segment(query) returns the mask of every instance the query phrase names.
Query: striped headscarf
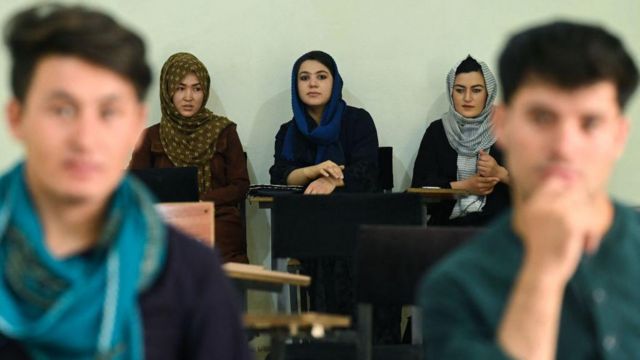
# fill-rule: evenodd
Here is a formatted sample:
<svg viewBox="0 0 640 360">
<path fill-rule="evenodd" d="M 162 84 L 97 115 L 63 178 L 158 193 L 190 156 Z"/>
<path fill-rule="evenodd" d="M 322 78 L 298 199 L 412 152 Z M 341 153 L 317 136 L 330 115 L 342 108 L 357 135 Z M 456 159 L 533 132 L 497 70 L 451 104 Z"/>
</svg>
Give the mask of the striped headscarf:
<svg viewBox="0 0 640 360">
<path fill-rule="evenodd" d="M 211 173 L 211 160 L 215 151 L 217 139 L 222 130 L 233 123 L 227 118 L 213 114 L 210 110 L 205 107 L 209 95 L 210 85 L 210 78 L 206 67 L 193 55 L 189 53 L 176 53 L 169 58 L 162 67 L 160 78 L 160 95 L 162 115 L 160 126 L 160 139 L 167 155 L 174 165 L 181 167 L 193 166 L 198 167 L 198 182 L 200 195 L 212 188 Z M 185 117 L 181 115 L 173 102 L 173 96 L 182 79 L 191 72 L 199 79 L 203 91 L 203 100 L 201 108 L 193 116 Z"/>
<path fill-rule="evenodd" d="M 477 173 L 477 157 L 480 150 L 488 150 L 496 141 L 492 128 L 491 116 L 493 109 L 493 103 L 497 94 L 497 86 L 495 77 L 485 63 L 475 60 L 480 64 L 485 83 L 487 97 L 484 108 L 480 114 L 473 118 L 467 118 L 456 111 L 452 95 L 457 69 L 464 59 L 451 69 L 446 79 L 447 92 L 449 103 L 449 111 L 443 115 L 443 124 L 449 144 L 457 153 L 457 180 L 464 180 L 473 176 Z M 486 196 L 471 195 L 458 199 L 451 214 L 450 219 L 466 215 L 467 213 L 481 211 L 486 202 Z"/>
<path fill-rule="evenodd" d="M 452 148 L 459 154 L 470 156 L 476 156 L 480 150 L 485 150 L 495 143 L 495 138 L 492 132 L 491 116 L 493 109 L 492 105 L 497 95 L 497 87 L 496 80 L 489 68 L 484 62 L 478 61 L 481 67 L 487 93 L 487 97 L 484 108 L 480 114 L 473 118 L 467 118 L 460 114 L 456 111 L 452 95 L 456 73 L 458 67 L 462 61 L 461 61 L 449 71 L 446 81 L 446 90 L 448 95 L 449 109 L 443 116 L 443 123 L 448 141 Z"/>
</svg>

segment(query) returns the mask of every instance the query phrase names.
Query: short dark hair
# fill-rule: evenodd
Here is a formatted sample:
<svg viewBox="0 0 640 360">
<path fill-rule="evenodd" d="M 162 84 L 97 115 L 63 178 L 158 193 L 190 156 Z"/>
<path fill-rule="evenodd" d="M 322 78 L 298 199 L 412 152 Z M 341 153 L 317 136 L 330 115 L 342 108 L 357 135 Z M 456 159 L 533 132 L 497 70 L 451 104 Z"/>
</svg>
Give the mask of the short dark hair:
<svg viewBox="0 0 640 360">
<path fill-rule="evenodd" d="M 293 69 L 295 74 L 297 74 L 301 65 L 305 61 L 310 60 L 314 60 L 319 62 L 329 69 L 332 76 L 335 77 L 335 70 L 337 66 L 334 59 L 328 54 L 322 51 L 316 50 L 305 53 L 295 61 Z"/>
<path fill-rule="evenodd" d="M 145 46 L 143 40 L 136 34 L 119 24 L 111 17 L 101 12 L 78 6 L 65 6 L 57 4 L 47 4 L 31 7 L 14 15 L 5 28 L 5 42 L 10 51 L 12 60 L 11 83 L 13 94 L 19 101 L 24 101 L 36 67 L 41 59 L 49 55 L 64 55 L 75 56 L 93 64 L 104 67 L 122 76 L 133 84 L 140 100 L 144 99 L 151 80 L 151 71 L 145 59 Z"/>
<path fill-rule="evenodd" d="M 482 73 L 482 68 L 480 64 L 474 58 L 469 55 L 458 65 L 455 72 L 455 76 L 461 73 L 478 72 Z"/>
<path fill-rule="evenodd" d="M 600 81 L 612 81 L 617 89 L 617 101 L 622 110 L 636 88 L 638 81 L 638 69 L 622 43 L 618 38 L 602 28 L 597 26 L 559 21 L 535 27 L 516 34 L 508 41 L 499 59 L 499 73 L 504 101 L 508 104 L 519 87 L 532 78 L 537 78 L 566 89 L 573 89 Z"/>
</svg>

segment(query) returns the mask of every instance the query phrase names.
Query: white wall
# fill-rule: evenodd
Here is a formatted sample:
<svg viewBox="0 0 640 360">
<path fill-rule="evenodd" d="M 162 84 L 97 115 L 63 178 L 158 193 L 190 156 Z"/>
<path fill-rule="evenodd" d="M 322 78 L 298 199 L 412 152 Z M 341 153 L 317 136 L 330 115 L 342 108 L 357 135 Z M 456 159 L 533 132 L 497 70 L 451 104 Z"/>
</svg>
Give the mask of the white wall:
<svg viewBox="0 0 640 360">
<path fill-rule="evenodd" d="M 290 70 L 295 59 L 307 50 L 322 49 L 334 55 L 345 83 L 344 96 L 348 103 L 367 109 L 375 120 L 381 145 L 394 147 L 395 191 L 402 190 L 408 186 L 417 148 L 428 122 L 438 118 L 445 109 L 444 78 L 450 67 L 469 53 L 486 62 L 494 69 L 497 55 L 507 35 L 524 26 L 561 17 L 594 21 L 604 25 L 623 37 L 636 60 L 640 63 L 640 2 L 636 0 L 597 1 L 593 0 L 539 0 L 526 2 L 509 0 L 469 1 L 402 0 L 398 1 L 310 0 L 243 0 L 239 1 L 197 0 L 170 1 L 162 0 L 96 0 L 81 2 L 102 7 L 141 32 L 149 45 L 149 57 L 157 79 L 162 62 L 176 51 L 191 51 L 206 64 L 212 74 L 212 94 L 208 105 L 214 112 L 225 115 L 237 123 L 240 136 L 248 155 L 252 183 L 268 183 L 268 169 L 272 162 L 274 136 L 279 125 L 291 118 L 290 95 Z M 627 151 L 617 168 L 611 184 L 611 192 L 633 203 L 640 203 L 640 172 L 636 170 L 640 159 L 640 135 L 635 124 Z M 264 247 L 256 239 L 267 230 L 268 219 L 264 211 L 250 208 L 249 219 L 252 260 L 262 261 L 265 257 Z M 0 171 L 20 157 L 20 150 L 3 125 L 0 129 Z M 5 103 L 9 97 L 8 56 L 4 47 L 0 51 L 0 102 Z M 23 0 L 1 0 L 0 19 L 2 23 L 14 11 L 31 2 Z M 151 124 L 160 120 L 157 80 L 150 92 Z M 635 96 L 628 110 L 630 117 L 640 119 L 640 96 Z"/>
</svg>

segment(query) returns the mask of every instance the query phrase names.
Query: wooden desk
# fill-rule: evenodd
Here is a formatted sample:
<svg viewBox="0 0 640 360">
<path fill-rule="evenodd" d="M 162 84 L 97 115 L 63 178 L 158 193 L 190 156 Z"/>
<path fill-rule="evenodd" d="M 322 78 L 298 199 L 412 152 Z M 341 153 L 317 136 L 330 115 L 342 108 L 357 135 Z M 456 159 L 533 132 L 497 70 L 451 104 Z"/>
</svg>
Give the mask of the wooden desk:
<svg viewBox="0 0 640 360">
<path fill-rule="evenodd" d="M 301 314 L 244 314 L 243 319 L 244 326 L 250 331 L 258 333 L 263 332 L 269 333 L 271 338 L 271 353 L 270 358 L 273 360 L 284 360 L 286 357 L 285 353 L 287 340 L 293 338 L 304 338 L 310 336 L 315 339 L 322 338 L 326 336 L 325 330 L 336 328 L 348 328 L 351 324 L 351 318 L 348 316 L 316 313 L 310 312 Z M 330 336 L 335 334 L 329 333 Z"/>
<path fill-rule="evenodd" d="M 272 207 L 273 203 L 273 197 L 263 196 L 248 196 L 247 198 L 250 204 L 257 204 L 259 208 L 264 209 L 268 209 Z"/>
<path fill-rule="evenodd" d="M 470 195 L 469 191 L 459 189 L 441 188 L 409 188 L 405 191 L 408 193 L 413 193 L 418 194 L 424 197 L 428 200 L 438 201 L 443 200 L 450 199 L 454 199 Z"/>
<path fill-rule="evenodd" d="M 226 274 L 231 278 L 246 285 L 252 286 L 245 286 L 249 289 L 272 291 L 280 291 L 284 285 L 289 285 L 305 287 L 309 286 L 311 282 L 311 278 L 309 276 L 294 274 L 286 272 L 270 270 L 264 269 L 262 266 L 230 262 L 223 265 Z"/>
<path fill-rule="evenodd" d="M 408 193 L 415 193 L 425 197 L 439 199 L 454 199 L 460 197 L 471 195 L 468 191 L 459 189 L 441 188 L 409 188 L 405 191 Z M 253 203 L 257 204 L 261 208 L 271 208 L 273 201 L 273 197 L 263 196 L 248 196 L 249 203 L 253 204 Z"/>
<path fill-rule="evenodd" d="M 248 307 L 247 298 L 247 291 L 252 290 L 265 291 L 279 293 L 283 293 L 285 286 L 292 286 L 306 287 L 310 285 L 312 279 L 308 276 L 293 274 L 287 272 L 270 270 L 265 269 L 261 266 L 230 262 L 223 265 L 224 271 L 235 283 L 239 293 L 240 300 L 243 305 L 243 310 L 247 311 Z"/>
<path fill-rule="evenodd" d="M 246 328 L 254 330 L 272 330 L 278 328 L 289 329 L 291 335 L 297 335 L 297 330 L 306 328 L 321 327 L 324 329 L 337 328 L 345 328 L 351 326 L 351 318 L 348 316 L 309 312 L 301 314 L 245 314 L 243 317 L 243 322 Z"/>
<path fill-rule="evenodd" d="M 187 234 L 188 234 L 210 247 L 214 246 L 215 234 L 214 230 L 215 224 L 214 220 L 215 214 L 214 202 L 179 202 L 177 203 L 158 203 L 155 207 L 164 220 Z"/>
</svg>

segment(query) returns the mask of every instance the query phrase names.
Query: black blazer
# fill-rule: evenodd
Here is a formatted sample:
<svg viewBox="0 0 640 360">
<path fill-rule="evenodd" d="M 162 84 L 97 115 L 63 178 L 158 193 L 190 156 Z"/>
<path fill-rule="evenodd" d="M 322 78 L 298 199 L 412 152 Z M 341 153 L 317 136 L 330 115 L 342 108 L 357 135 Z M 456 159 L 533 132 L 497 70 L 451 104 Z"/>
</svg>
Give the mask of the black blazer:
<svg viewBox="0 0 640 360">
<path fill-rule="evenodd" d="M 358 108 L 346 106 L 342 120 L 339 141 L 344 152 L 345 160 L 345 169 L 343 173 L 345 186 L 342 190 L 350 192 L 374 192 L 378 187 L 378 143 L 377 132 L 372 118 L 366 110 Z M 294 160 L 288 160 L 282 155 L 282 151 L 286 134 L 289 127 L 293 125 L 293 119 L 281 126 L 276 136 L 274 158 L 274 165 L 270 168 L 271 184 L 286 184 L 288 175 L 294 170 L 303 167 L 314 165 L 317 149 L 317 145 L 311 142 L 299 131 L 295 131 L 296 141 L 294 148 Z M 310 126 L 316 126 L 310 119 Z"/>
</svg>

